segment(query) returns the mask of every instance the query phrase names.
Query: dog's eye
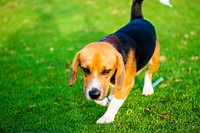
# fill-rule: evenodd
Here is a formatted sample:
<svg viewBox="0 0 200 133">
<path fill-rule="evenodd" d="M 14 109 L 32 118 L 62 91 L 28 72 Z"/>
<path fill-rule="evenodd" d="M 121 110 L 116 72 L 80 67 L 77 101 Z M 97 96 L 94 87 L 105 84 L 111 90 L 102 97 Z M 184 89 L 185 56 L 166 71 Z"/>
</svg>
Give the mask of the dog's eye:
<svg viewBox="0 0 200 133">
<path fill-rule="evenodd" d="M 85 68 L 81 67 L 82 71 L 86 74 L 90 74 L 90 70 L 87 68 Z"/>
<path fill-rule="evenodd" d="M 102 75 L 106 75 L 110 73 L 111 69 L 106 70 L 102 71 L 101 75 L 102 73 Z"/>
</svg>

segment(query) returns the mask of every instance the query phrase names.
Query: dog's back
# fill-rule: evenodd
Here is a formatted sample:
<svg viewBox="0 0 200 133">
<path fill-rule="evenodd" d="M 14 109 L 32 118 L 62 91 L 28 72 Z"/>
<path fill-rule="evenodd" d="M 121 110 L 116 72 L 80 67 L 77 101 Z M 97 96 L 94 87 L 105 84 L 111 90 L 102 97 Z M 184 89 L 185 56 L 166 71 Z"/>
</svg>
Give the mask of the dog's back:
<svg viewBox="0 0 200 133">
<path fill-rule="evenodd" d="M 154 27 L 150 22 L 144 19 L 143 20 L 143 16 L 141 6 L 143 0 L 135 0 L 132 5 L 131 16 L 131 21 L 126 25 L 117 31 L 113 34 L 109 35 L 101 40 L 102 41 L 107 42 L 111 44 L 120 52 L 123 57 L 124 61 L 124 63 L 126 63 L 127 57 L 130 50 L 133 50 L 135 54 L 136 63 L 137 67 L 137 71 L 138 71 L 146 65 L 149 61 L 154 52 L 156 41 L 156 35 Z"/>
</svg>

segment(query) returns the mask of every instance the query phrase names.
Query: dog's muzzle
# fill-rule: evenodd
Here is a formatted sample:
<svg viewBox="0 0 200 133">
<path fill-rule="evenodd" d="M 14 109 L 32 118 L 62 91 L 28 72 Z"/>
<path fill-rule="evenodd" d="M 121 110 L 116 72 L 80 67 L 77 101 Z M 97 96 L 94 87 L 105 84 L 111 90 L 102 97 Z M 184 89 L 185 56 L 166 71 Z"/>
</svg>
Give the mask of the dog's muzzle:
<svg viewBox="0 0 200 133">
<path fill-rule="evenodd" d="M 94 100 L 98 99 L 100 97 L 101 93 L 101 91 L 100 90 L 96 88 L 91 88 L 93 89 L 89 91 L 89 96 Z"/>
</svg>

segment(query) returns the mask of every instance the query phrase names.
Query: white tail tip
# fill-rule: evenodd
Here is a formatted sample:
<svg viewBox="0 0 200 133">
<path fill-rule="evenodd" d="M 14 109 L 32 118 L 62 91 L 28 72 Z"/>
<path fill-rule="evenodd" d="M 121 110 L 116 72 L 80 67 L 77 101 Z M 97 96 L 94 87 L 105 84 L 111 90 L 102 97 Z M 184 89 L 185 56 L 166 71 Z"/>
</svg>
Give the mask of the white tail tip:
<svg viewBox="0 0 200 133">
<path fill-rule="evenodd" d="M 170 7 L 172 7 L 172 5 L 171 5 L 169 0 L 159 0 L 161 3 Z"/>
</svg>

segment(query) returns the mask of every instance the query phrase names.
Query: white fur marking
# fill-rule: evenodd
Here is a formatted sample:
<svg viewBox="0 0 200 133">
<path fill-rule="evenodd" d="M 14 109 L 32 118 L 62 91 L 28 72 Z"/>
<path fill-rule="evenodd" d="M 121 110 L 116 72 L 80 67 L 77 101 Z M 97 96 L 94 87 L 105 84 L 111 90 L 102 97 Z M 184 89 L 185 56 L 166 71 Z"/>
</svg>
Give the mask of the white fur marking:
<svg viewBox="0 0 200 133">
<path fill-rule="evenodd" d="M 94 77 L 88 87 L 88 90 L 91 90 L 92 88 L 96 88 L 100 90 L 101 86 L 100 88 L 100 84 L 97 78 L 97 75 L 95 71 L 94 76 Z"/>
<path fill-rule="evenodd" d="M 98 82 L 96 71 L 94 74 L 94 77 L 91 82 L 86 89 L 87 91 L 86 90 L 87 93 L 86 98 L 90 100 L 91 99 L 89 95 L 89 91 L 91 91 L 93 87 L 94 88 L 99 89 L 101 92 L 101 88 L 99 80 Z"/>
<path fill-rule="evenodd" d="M 154 92 L 151 80 L 148 75 L 147 73 L 145 76 L 145 80 L 142 94 L 146 96 L 153 94 Z"/>
<path fill-rule="evenodd" d="M 108 107 L 106 112 L 105 113 L 102 117 L 98 119 L 96 123 L 99 124 L 109 123 L 114 121 L 115 116 L 117 113 L 119 109 L 122 105 L 124 101 L 125 100 L 119 100 L 114 97 L 113 98 Z"/>
<path fill-rule="evenodd" d="M 95 100 L 96 103 L 102 106 L 107 106 L 109 103 L 108 98 L 106 96 L 103 100 L 99 101 L 100 100 Z"/>
<path fill-rule="evenodd" d="M 95 71 L 94 76 L 96 79 L 97 77 L 97 73 Z"/>
</svg>

